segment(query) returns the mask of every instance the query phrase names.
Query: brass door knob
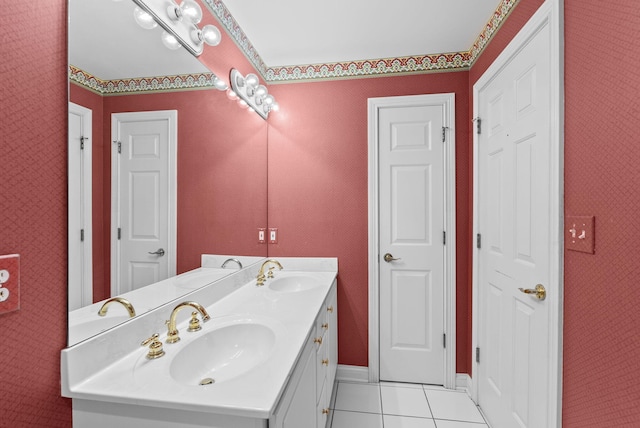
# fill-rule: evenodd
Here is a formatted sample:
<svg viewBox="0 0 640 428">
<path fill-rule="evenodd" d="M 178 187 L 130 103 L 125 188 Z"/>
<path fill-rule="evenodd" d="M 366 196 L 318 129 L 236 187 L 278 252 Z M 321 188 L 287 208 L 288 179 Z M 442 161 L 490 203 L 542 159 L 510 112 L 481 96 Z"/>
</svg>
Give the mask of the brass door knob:
<svg viewBox="0 0 640 428">
<path fill-rule="evenodd" d="M 390 253 L 386 253 L 383 258 L 385 262 L 389 263 L 396 260 L 400 260 L 400 258 L 394 258 Z"/>
<path fill-rule="evenodd" d="M 541 284 L 537 284 L 534 289 L 528 289 L 518 288 L 520 291 L 526 294 L 533 295 L 538 299 L 543 301 L 546 297 L 546 291 L 545 287 Z"/>
</svg>

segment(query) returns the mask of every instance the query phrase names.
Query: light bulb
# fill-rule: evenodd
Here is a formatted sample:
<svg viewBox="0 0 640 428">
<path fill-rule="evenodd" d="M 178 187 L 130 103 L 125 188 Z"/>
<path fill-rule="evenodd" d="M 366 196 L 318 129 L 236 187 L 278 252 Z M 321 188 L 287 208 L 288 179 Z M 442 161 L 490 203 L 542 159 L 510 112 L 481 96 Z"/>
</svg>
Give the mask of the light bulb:
<svg viewBox="0 0 640 428">
<path fill-rule="evenodd" d="M 242 99 L 238 99 L 238 103 L 240 106 L 240 107 L 244 109 L 244 108 L 248 108 L 249 106 L 246 101 L 245 101 Z"/>
<path fill-rule="evenodd" d="M 256 88 L 255 93 L 255 95 L 256 99 L 265 97 L 267 94 L 267 89 L 264 85 L 260 85 Z"/>
<path fill-rule="evenodd" d="M 231 100 L 236 100 L 238 99 L 238 95 L 231 89 L 229 88 L 227 91 L 227 97 Z"/>
<path fill-rule="evenodd" d="M 279 105 L 278 103 L 274 101 L 271 105 L 270 110 L 273 111 L 279 111 Z"/>
<path fill-rule="evenodd" d="M 198 3 L 193 0 L 184 0 L 180 6 L 180 10 L 183 17 L 185 17 L 194 24 L 198 24 L 202 19 L 203 15 L 202 10 L 198 4 Z"/>
<path fill-rule="evenodd" d="M 213 25 L 206 25 L 201 29 L 202 36 L 202 40 L 207 44 L 211 46 L 217 46 L 221 41 L 221 34 L 217 27 Z"/>
<path fill-rule="evenodd" d="M 275 101 L 274 97 L 272 95 L 268 95 L 264 98 L 264 102 L 266 106 L 271 106 Z"/>
<path fill-rule="evenodd" d="M 213 84 L 216 89 L 223 91 L 228 89 L 228 86 L 226 82 L 218 77 L 215 77 L 213 81 Z"/>
<path fill-rule="evenodd" d="M 178 49 L 182 46 L 181 45 L 177 39 L 172 35 L 165 31 L 163 31 L 161 36 L 162 42 L 168 49 L 174 50 Z"/>
<path fill-rule="evenodd" d="M 248 87 L 257 88 L 259 84 L 259 80 L 258 76 L 252 73 L 249 73 L 245 78 L 246 83 Z"/>
<path fill-rule="evenodd" d="M 133 11 L 134 19 L 139 26 L 145 29 L 149 30 L 157 27 L 157 23 L 149 13 L 140 8 L 136 6 Z"/>
</svg>

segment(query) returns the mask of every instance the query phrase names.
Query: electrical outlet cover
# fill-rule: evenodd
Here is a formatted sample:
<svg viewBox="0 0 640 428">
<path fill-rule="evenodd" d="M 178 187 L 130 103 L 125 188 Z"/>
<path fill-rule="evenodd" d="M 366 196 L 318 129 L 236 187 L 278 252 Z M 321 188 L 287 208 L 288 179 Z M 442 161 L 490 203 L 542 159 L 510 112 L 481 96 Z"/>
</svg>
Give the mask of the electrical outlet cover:
<svg viewBox="0 0 640 428">
<path fill-rule="evenodd" d="M 11 255 L 4 255 L 0 256 L 0 270 L 5 270 L 9 272 L 9 277 L 7 281 L 0 285 L 0 293 L 2 293 L 2 289 L 4 289 L 6 294 L 8 290 L 8 297 L 5 301 L 0 301 L 0 314 L 20 310 L 20 276 L 19 263 L 20 257 L 17 253 Z"/>
</svg>

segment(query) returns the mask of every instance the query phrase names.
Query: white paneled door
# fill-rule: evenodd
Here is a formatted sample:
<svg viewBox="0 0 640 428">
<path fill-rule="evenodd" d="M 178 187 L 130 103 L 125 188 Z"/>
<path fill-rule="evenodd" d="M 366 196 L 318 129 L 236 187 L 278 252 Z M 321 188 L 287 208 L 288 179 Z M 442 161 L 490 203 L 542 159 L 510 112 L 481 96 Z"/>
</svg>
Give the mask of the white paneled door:
<svg viewBox="0 0 640 428">
<path fill-rule="evenodd" d="M 549 428 L 549 407 L 550 369 L 553 360 L 550 356 L 550 311 L 557 298 L 557 288 L 551 274 L 550 263 L 557 221 L 551 218 L 553 207 L 551 114 L 553 110 L 550 86 L 551 70 L 549 57 L 550 25 L 543 25 L 477 94 L 478 114 L 481 120 L 481 128 L 477 140 L 478 166 L 478 226 L 480 248 L 477 252 L 478 262 L 478 293 L 479 305 L 477 343 L 478 403 L 493 427 Z"/>
<path fill-rule="evenodd" d="M 112 278 L 112 293 L 119 294 L 139 288 L 161 280 L 175 274 L 175 220 L 177 111 L 155 111 L 153 112 L 123 113 L 112 114 L 112 125 L 113 146 L 112 155 Z"/>
<path fill-rule="evenodd" d="M 423 105 L 395 106 L 379 107 L 378 112 L 379 208 L 380 380 L 436 384 L 444 383 L 444 236 L 444 144 L 443 140 L 444 114 L 442 105 L 430 105 L 426 100 Z"/>
</svg>

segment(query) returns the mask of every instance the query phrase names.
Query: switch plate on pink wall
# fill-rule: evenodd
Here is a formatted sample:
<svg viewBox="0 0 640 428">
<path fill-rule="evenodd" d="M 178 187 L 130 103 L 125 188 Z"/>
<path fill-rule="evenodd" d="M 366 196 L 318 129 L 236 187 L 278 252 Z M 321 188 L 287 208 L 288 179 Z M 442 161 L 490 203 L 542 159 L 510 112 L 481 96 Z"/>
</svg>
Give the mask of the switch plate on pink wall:
<svg viewBox="0 0 640 428">
<path fill-rule="evenodd" d="M 595 248 L 595 216 L 567 216 L 565 222 L 565 245 L 568 250 L 583 252 L 591 254 L 594 254 Z"/>
<path fill-rule="evenodd" d="M 0 294 L 4 297 L 0 297 L 0 314 L 19 310 L 20 306 L 20 287 L 19 254 L 13 254 L 11 255 L 4 255 L 0 256 L 0 283 Z"/>
</svg>

